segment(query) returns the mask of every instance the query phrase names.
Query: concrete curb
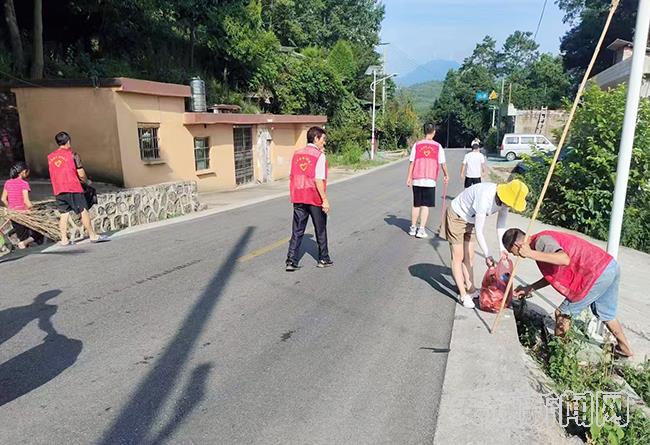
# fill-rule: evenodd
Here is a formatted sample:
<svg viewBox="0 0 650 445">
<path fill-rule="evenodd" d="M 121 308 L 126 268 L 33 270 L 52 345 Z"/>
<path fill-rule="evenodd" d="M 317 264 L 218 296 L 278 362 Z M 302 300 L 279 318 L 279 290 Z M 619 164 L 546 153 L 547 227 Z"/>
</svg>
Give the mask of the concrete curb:
<svg viewBox="0 0 650 445">
<path fill-rule="evenodd" d="M 237 209 L 288 196 L 290 191 L 286 191 L 250 199 L 238 203 L 192 213 L 171 219 L 131 227 L 117 232 L 110 237 L 112 238 L 120 238 L 120 237 L 171 225 L 190 221 Z M 376 167 L 367 169 L 343 178 L 338 179 L 329 183 L 328 186 L 335 185 L 373 173 L 392 166 L 401 162 L 405 161 L 405 159 L 398 159 Z"/>
</svg>

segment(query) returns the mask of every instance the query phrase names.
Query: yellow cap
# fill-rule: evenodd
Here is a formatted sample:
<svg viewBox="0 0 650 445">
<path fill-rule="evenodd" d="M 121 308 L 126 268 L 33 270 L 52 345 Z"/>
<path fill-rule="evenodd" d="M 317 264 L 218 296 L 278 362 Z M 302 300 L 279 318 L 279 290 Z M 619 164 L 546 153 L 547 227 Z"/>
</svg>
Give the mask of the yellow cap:
<svg viewBox="0 0 650 445">
<path fill-rule="evenodd" d="M 504 204 L 518 212 L 522 212 L 526 207 L 526 197 L 529 191 L 528 186 L 523 182 L 517 179 L 515 179 L 508 183 L 497 185 L 497 195 Z"/>
</svg>

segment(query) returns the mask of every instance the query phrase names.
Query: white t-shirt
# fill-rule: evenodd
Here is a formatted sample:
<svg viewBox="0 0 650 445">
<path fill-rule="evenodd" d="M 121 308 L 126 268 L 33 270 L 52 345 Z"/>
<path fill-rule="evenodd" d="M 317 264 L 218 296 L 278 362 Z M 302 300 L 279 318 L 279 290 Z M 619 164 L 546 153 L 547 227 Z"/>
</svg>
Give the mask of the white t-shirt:
<svg viewBox="0 0 650 445">
<path fill-rule="evenodd" d="M 490 256 L 488 247 L 484 235 L 484 226 L 487 216 L 491 215 L 498 212 L 497 227 L 497 235 L 501 250 L 505 250 L 502 243 L 502 238 L 506 228 L 506 221 L 509 210 L 508 206 L 497 206 L 496 199 L 497 184 L 485 182 L 473 185 L 462 192 L 452 201 L 451 206 L 455 213 L 467 222 L 475 224 L 477 242 L 486 257 Z"/>
<path fill-rule="evenodd" d="M 425 179 L 413 179 L 412 185 L 420 187 L 436 187 L 436 181 L 432 179 L 428 179 L 424 178 Z M 444 154 L 444 149 L 440 145 L 438 155 L 438 161 L 440 165 L 446 163 L 445 152 Z M 415 161 L 417 143 L 412 146 L 409 158 L 410 163 Z"/>
<path fill-rule="evenodd" d="M 323 154 L 322 152 L 317 161 L 315 172 L 315 179 L 324 180 L 326 179 L 326 157 L 324 153 Z M 318 148 L 316 145 L 312 144 L 307 144 L 317 148 Z"/>
<path fill-rule="evenodd" d="M 484 155 L 478 151 L 473 151 L 464 155 L 463 163 L 466 167 L 465 176 L 469 178 L 480 178 L 482 175 L 482 165 L 485 164 L 486 160 Z"/>
</svg>

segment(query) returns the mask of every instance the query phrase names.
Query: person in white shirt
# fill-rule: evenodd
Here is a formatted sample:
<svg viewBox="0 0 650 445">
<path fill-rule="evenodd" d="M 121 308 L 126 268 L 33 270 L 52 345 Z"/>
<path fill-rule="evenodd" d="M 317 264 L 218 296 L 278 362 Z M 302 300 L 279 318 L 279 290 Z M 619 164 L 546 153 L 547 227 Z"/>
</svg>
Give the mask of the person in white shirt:
<svg viewBox="0 0 650 445">
<path fill-rule="evenodd" d="M 461 168 L 461 178 L 464 178 L 464 187 L 467 188 L 482 181 L 482 176 L 487 174 L 486 160 L 484 155 L 480 151 L 480 143 L 472 141 L 472 151 L 464 156 Z"/>
<path fill-rule="evenodd" d="M 406 183 L 408 187 L 412 187 L 413 193 L 413 202 L 409 235 L 419 238 L 427 238 L 428 236 L 425 229 L 429 214 L 429 207 L 435 207 L 435 189 L 439 171 L 442 170 L 445 184 L 448 183 L 448 175 L 444 150 L 440 144 L 434 140 L 436 129 L 435 124 L 427 123 L 424 127 L 425 139 L 415 143 L 411 151 Z M 420 228 L 417 227 L 418 217 L 420 221 Z"/>
<path fill-rule="evenodd" d="M 490 267 L 495 266 L 495 261 L 490 252 L 484 234 L 484 227 L 487 216 L 498 213 L 497 224 L 497 237 L 500 244 L 501 256 L 508 254 L 501 241 L 506 230 L 506 220 L 510 207 L 518 212 L 524 211 L 526 204 L 525 199 L 528 193 L 528 187 L 521 180 L 514 180 L 506 184 L 483 183 L 474 185 L 466 189 L 456 197 L 448 208 L 442 222 L 440 236 L 447 240 L 450 245 L 452 260 L 452 274 L 459 290 L 459 301 L 465 308 L 475 308 L 473 298 L 478 298 L 479 292 L 474 284 L 473 266 L 475 241 L 477 241 L 486 259 L 486 264 Z"/>
</svg>

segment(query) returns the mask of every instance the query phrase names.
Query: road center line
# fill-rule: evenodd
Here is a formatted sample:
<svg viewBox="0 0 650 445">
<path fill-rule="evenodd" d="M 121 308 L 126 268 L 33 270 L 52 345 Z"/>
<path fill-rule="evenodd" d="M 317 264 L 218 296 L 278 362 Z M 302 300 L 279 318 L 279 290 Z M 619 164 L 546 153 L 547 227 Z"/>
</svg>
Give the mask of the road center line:
<svg viewBox="0 0 650 445">
<path fill-rule="evenodd" d="M 277 248 L 288 244 L 290 237 L 286 237 L 278 241 L 255 250 L 237 259 L 237 262 L 244 262 L 248 261 L 265 254 Z"/>
</svg>

